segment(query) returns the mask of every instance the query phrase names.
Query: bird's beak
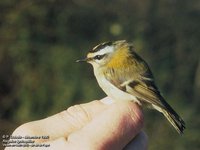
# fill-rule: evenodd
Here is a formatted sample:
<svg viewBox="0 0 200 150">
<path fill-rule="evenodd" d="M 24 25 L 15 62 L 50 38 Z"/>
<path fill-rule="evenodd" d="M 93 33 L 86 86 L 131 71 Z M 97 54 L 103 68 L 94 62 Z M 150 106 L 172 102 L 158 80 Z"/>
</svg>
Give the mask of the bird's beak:
<svg viewBox="0 0 200 150">
<path fill-rule="evenodd" d="M 91 58 L 83 58 L 85 59 L 76 60 L 76 62 L 88 62 L 92 60 Z"/>
</svg>

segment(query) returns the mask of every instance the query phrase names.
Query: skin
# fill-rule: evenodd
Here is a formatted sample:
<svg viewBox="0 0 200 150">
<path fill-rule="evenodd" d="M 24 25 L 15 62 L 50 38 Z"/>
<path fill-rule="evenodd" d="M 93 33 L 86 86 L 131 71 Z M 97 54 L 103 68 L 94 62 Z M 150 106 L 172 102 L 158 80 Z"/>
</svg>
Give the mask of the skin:
<svg viewBox="0 0 200 150">
<path fill-rule="evenodd" d="M 26 136 L 24 135 L 33 136 L 49 136 L 49 139 L 43 139 L 35 140 L 35 143 L 41 143 L 50 144 L 50 147 L 44 147 L 40 149 L 51 150 L 57 149 L 62 150 L 66 149 L 75 150 L 80 150 L 84 148 L 84 150 L 113 150 L 111 149 L 120 150 L 137 150 L 143 150 L 147 149 L 147 137 L 145 133 L 141 130 L 143 126 L 143 114 L 139 106 L 135 103 L 126 101 L 124 102 L 115 102 L 107 97 L 99 101 L 94 101 L 84 104 L 77 105 L 70 107 L 66 110 L 54 115 L 44 119 L 27 123 L 22 125 L 15 130 L 12 135 L 15 136 Z M 27 148 L 23 147 L 17 148 L 15 147 L 14 149 L 26 150 Z M 8 147 L 4 149 L 6 150 L 13 149 Z M 29 148 L 29 150 L 34 150 L 34 148 Z"/>
</svg>

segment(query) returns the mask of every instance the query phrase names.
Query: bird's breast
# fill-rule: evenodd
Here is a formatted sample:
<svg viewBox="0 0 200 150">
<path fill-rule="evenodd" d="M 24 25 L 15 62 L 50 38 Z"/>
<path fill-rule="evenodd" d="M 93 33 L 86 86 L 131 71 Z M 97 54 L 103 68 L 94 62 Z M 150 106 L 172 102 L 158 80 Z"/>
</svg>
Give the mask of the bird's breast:
<svg viewBox="0 0 200 150">
<path fill-rule="evenodd" d="M 121 90 L 114 85 L 109 81 L 106 79 L 104 75 L 99 73 L 100 72 L 95 72 L 95 74 L 97 81 L 99 85 L 102 89 L 107 95 L 108 96 L 115 100 L 125 100 L 134 101 L 139 103 L 139 102 L 135 96 Z"/>
</svg>

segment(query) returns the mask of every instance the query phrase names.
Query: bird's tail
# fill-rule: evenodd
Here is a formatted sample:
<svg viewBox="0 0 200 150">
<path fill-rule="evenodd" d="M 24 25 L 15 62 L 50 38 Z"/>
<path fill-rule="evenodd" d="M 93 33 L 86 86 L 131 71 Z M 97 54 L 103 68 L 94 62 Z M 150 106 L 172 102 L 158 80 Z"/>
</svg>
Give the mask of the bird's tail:
<svg viewBox="0 0 200 150">
<path fill-rule="evenodd" d="M 185 123 L 178 114 L 174 111 L 171 112 L 171 111 L 163 109 L 163 110 L 162 112 L 167 119 L 169 121 L 179 134 L 182 134 L 185 128 Z"/>
<path fill-rule="evenodd" d="M 161 108 L 161 107 L 154 105 L 153 106 L 154 108 L 162 113 L 176 130 L 179 134 L 182 134 L 185 128 L 185 123 L 182 119 L 173 109 L 163 98 L 162 103 L 164 107 Z"/>
</svg>

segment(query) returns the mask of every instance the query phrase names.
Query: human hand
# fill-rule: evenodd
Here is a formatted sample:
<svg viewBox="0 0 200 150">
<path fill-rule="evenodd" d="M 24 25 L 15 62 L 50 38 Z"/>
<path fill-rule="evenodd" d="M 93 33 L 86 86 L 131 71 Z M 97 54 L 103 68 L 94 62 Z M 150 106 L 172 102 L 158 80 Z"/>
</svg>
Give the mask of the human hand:
<svg viewBox="0 0 200 150">
<path fill-rule="evenodd" d="M 70 107 L 64 111 L 44 119 L 27 123 L 20 126 L 13 132 L 13 136 L 39 136 L 37 137 L 46 136 L 50 137 L 46 139 L 36 139 L 34 143 L 41 143 L 51 145 L 48 147 L 43 147 L 40 149 L 49 150 L 55 150 L 57 149 L 62 150 L 66 149 L 73 150 L 123 150 L 137 150 L 143 150 L 147 149 L 147 137 L 145 133 L 141 131 L 143 124 L 143 114 L 141 110 L 138 105 L 132 102 L 114 102 L 109 98 L 107 97 L 99 101 L 93 101 L 89 103 L 77 105 Z M 24 150 L 29 149 L 33 150 L 39 148 L 31 148 L 19 147 L 21 148 L 13 147 L 16 149 Z M 4 150 L 9 150 L 13 148 L 8 147 Z"/>
</svg>

